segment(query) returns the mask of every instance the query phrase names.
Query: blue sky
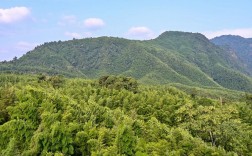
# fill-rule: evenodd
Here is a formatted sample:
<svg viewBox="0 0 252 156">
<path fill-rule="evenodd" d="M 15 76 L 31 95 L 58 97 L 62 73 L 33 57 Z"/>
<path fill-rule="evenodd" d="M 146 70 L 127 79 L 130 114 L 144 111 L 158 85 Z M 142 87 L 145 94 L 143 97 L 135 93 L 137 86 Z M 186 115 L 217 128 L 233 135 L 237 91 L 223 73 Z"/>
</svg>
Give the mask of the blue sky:
<svg viewBox="0 0 252 156">
<path fill-rule="evenodd" d="M 252 14 L 251 12 L 252 0 L 194 0 L 139 0 L 35 0 L 0 0 L 0 61 L 7 60 L 11 60 L 15 56 L 19 57 L 36 46 L 45 42 L 63 40 L 69 40 L 75 38 L 80 38 L 106 36 L 112 36 L 133 39 L 149 39 L 157 37 L 162 32 L 171 30 L 202 33 L 209 38 L 226 34 L 239 35 L 248 38 L 252 38 Z"/>
</svg>

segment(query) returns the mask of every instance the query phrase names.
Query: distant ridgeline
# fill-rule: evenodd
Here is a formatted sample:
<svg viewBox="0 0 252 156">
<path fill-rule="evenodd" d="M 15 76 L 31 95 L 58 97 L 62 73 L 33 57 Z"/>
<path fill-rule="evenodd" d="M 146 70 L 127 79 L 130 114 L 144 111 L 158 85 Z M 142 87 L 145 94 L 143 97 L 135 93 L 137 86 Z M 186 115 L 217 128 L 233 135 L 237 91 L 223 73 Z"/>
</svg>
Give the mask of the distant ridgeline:
<svg viewBox="0 0 252 156">
<path fill-rule="evenodd" d="M 226 35 L 218 37 L 211 39 L 212 40 L 210 41 L 217 45 L 218 45 L 227 50 L 231 52 L 233 57 L 237 57 L 241 60 L 244 65 L 244 66 L 250 74 L 251 76 L 252 74 L 252 38 L 245 38 L 238 36 L 229 35 Z"/>
<path fill-rule="evenodd" d="M 105 75 L 116 75 L 129 76 L 135 78 L 141 83 L 156 85 L 169 84 L 182 84 L 190 86 L 219 88 L 223 88 L 252 92 L 252 78 L 249 76 L 252 70 L 245 64 L 243 58 L 234 56 L 234 52 L 218 46 L 209 41 L 206 37 L 198 33 L 176 32 L 165 32 L 155 39 L 143 41 L 129 40 L 121 38 L 107 37 L 92 38 L 64 41 L 46 43 L 37 47 L 20 58 L 9 62 L 4 62 L 0 63 L 0 72 L 6 72 L 29 73 L 45 73 L 53 75 L 58 74 L 73 77 L 98 78 Z"/>
</svg>

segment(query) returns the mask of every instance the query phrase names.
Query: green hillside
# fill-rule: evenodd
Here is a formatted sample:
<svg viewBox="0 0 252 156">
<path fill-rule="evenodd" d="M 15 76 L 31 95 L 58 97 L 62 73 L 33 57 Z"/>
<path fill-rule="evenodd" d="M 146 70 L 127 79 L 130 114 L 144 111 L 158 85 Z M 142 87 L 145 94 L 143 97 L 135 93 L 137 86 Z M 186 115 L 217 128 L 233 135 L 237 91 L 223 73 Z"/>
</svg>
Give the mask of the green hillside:
<svg viewBox="0 0 252 156">
<path fill-rule="evenodd" d="M 225 87 L 226 88 L 245 91 L 252 92 L 252 78 L 244 74 L 246 69 L 241 65 L 240 60 L 234 58 L 226 51 L 213 44 L 203 35 L 196 33 L 174 32 L 165 32 L 155 39 L 146 41 L 129 40 L 120 38 L 108 37 L 104 37 L 83 39 L 66 41 L 50 42 L 37 47 L 19 59 L 9 62 L 1 63 L 0 67 L 0 71 L 5 72 L 32 73 L 40 73 L 59 74 L 71 77 L 76 77 L 97 78 L 104 75 L 121 75 L 134 77 L 142 83 L 149 84 L 161 84 L 178 83 L 191 86 Z"/>
<path fill-rule="evenodd" d="M 240 36 L 228 35 L 224 35 L 222 36 L 213 38 L 211 41 L 212 42 L 217 45 L 221 46 L 225 49 L 231 52 L 236 57 L 240 58 L 242 61 L 244 65 L 244 66 L 249 74 L 252 75 L 252 39 L 250 38 L 244 38 Z"/>
<path fill-rule="evenodd" d="M 0 74 L 0 156 L 25 155 L 44 155 L 48 156 L 77 155 L 105 155 L 109 156 L 124 155 L 134 155 L 138 156 L 157 155 L 195 155 L 199 156 L 212 155 L 224 156 L 243 155 L 252 155 L 252 95 L 243 95 L 237 100 L 227 98 L 218 100 L 205 97 L 201 97 L 196 94 L 188 94 L 170 86 L 154 86 L 138 85 L 136 81 L 132 78 L 110 76 L 101 78 L 98 80 L 91 80 L 76 78 L 72 79 L 56 76 Z M 233 91 L 233 95 L 238 95 L 241 93 Z"/>
</svg>

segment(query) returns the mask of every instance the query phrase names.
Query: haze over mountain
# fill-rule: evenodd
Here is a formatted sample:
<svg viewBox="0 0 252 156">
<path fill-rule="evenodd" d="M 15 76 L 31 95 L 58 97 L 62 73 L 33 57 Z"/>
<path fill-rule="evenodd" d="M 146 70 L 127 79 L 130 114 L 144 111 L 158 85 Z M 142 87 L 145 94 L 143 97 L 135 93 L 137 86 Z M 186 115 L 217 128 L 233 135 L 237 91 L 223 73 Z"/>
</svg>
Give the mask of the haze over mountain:
<svg viewBox="0 0 252 156">
<path fill-rule="evenodd" d="M 37 47 L 23 56 L 19 59 L 9 62 L 1 63 L 0 70 L 5 72 L 10 71 L 30 73 L 38 73 L 61 74 L 68 76 L 74 76 L 92 78 L 97 78 L 104 75 L 120 75 L 131 76 L 146 84 L 160 84 L 179 83 L 192 86 L 223 87 L 231 89 L 247 91 L 252 92 L 252 78 L 247 75 L 247 68 L 243 65 L 242 60 L 231 52 L 223 49 L 213 44 L 203 35 L 198 33 L 194 33 L 170 31 L 171 32 L 165 32 L 155 39 L 151 40 L 142 41 L 111 37 L 105 37 L 81 39 L 76 39 L 62 42 L 62 41 L 46 43 Z"/>
<path fill-rule="evenodd" d="M 244 66 L 250 74 L 251 76 L 252 74 L 252 38 L 244 38 L 240 36 L 228 35 L 225 35 L 211 39 L 211 43 L 212 42 L 217 45 L 221 46 L 225 49 L 228 50 L 234 54 L 235 54 L 241 59 L 244 64 Z"/>
</svg>

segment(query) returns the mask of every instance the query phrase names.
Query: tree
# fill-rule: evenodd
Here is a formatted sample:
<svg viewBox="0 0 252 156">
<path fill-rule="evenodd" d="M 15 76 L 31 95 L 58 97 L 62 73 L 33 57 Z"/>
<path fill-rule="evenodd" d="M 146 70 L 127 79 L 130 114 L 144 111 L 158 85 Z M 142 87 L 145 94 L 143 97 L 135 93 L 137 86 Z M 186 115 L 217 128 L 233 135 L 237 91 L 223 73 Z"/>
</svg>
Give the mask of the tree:
<svg viewBox="0 0 252 156">
<path fill-rule="evenodd" d="M 64 80 L 63 76 L 53 76 L 48 79 L 48 80 L 52 85 L 54 88 L 58 88 L 62 87 L 63 83 L 64 85 Z"/>
<path fill-rule="evenodd" d="M 116 140 L 117 150 L 118 148 L 118 154 L 127 155 L 133 155 L 135 154 L 136 138 L 134 135 L 134 133 L 131 128 L 132 127 L 126 126 L 121 126 L 119 129 Z"/>
<path fill-rule="evenodd" d="M 46 77 L 47 79 L 46 75 L 42 74 L 39 74 L 38 77 L 38 82 L 41 82 L 46 81 Z"/>
<path fill-rule="evenodd" d="M 117 76 L 113 76 L 113 75 L 111 76 L 105 76 L 101 77 L 98 81 L 99 85 L 105 87 L 112 89 L 116 89 L 118 90 L 125 89 L 133 92 L 136 93 L 138 92 L 138 85 L 137 81 L 133 78 L 129 77 Z"/>
<path fill-rule="evenodd" d="M 14 87 L 8 87 L 8 86 L 1 89 L 0 87 L 0 125 L 8 121 L 10 118 L 7 108 L 9 106 L 14 105 L 14 103 L 16 99 L 15 91 Z"/>
<path fill-rule="evenodd" d="M 17 59 L 17 57 L 15 56 L 12 61 L 16 61 Z"/>
</svg>

